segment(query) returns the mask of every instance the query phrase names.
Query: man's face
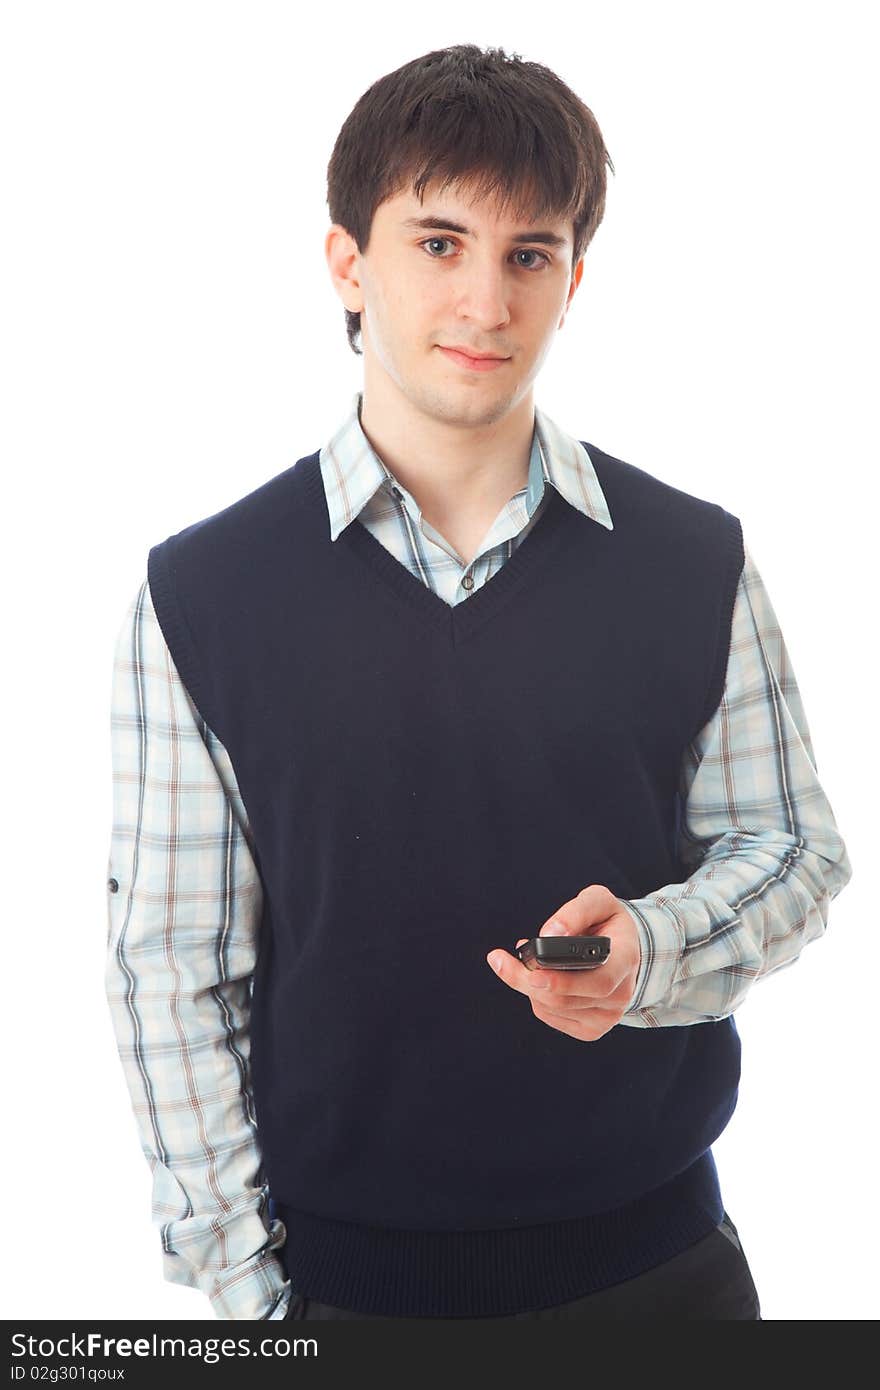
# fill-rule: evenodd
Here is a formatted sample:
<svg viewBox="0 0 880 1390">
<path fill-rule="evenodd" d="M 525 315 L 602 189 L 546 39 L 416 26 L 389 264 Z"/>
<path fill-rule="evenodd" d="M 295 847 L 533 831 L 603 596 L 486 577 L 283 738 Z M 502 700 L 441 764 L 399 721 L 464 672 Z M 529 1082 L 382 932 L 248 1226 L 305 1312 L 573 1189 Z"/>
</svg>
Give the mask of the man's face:
<svg viewBox="0 0 880 1390">
<path fill-rule="evenodd" d="M 427 188 L 422 202 L 410 190 L 384 201 L 375 212 L 366 256 L 357 256 L 355 273 L 364 305 L 361 318 L 366 390 L 385 373 L 379 390 L 396 387 L 417 408 L 439 420 L 471 427 L 498 421 L 523 398 L 543 363 L 582 275 L 582 259 L 571 272 L 573 224 L 569 221 L 499 219 L 496 202 L 474 201 L 472 192 L 453 185 L 440 196 Z M 487 370 L 478 370 L 445 353 L 443 348 L 459 348 L 506 359 Z"/>
</svg>

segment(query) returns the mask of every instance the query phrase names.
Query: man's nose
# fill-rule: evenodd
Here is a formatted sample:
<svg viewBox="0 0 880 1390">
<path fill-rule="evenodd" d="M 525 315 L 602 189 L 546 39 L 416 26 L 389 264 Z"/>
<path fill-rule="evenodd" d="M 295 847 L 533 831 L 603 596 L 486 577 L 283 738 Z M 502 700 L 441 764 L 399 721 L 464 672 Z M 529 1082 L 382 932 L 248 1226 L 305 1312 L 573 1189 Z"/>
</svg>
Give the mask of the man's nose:
<svg viewBox="0 0 880 1390">
<path fill-rule="evenodd" d="M 489 329 L 509 321 L 510 311 L 509 301 L 511 292 L 510 276 L 503 267 L 475 262 L 463 272 L 457 287 L 457 308 L 459 315 Z"/>
</svg>

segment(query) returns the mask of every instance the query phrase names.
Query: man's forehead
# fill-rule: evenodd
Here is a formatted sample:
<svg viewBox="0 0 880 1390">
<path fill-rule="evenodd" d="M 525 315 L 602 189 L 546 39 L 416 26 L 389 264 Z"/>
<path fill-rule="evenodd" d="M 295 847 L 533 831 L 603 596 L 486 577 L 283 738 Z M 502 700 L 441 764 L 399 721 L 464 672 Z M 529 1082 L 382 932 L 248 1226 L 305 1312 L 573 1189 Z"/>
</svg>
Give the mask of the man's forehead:
<svg viewBox="0 0 880 1390">
<path fill-rule="evenodd" d="M 450 184 L 441 190 L 438 186 L 426 186 L 421 199 L 409 188 L 400 191 L 388 200 L 388 212 L 402 222 L 415 219 L 425 226 L 425 219 L 447 222 L 454 220 L 475 228 L 477 223 L 489 225 L 499 224 L 519 229 L 539 224 L 558 225 L 567 230 L 568 223 L 557 215 L 538 215 L 536 200 L 530 200 L 527 193 L 520 192 L 506 200 L 503 193 L 481 194 L 471 186 Z"/>
</svg>

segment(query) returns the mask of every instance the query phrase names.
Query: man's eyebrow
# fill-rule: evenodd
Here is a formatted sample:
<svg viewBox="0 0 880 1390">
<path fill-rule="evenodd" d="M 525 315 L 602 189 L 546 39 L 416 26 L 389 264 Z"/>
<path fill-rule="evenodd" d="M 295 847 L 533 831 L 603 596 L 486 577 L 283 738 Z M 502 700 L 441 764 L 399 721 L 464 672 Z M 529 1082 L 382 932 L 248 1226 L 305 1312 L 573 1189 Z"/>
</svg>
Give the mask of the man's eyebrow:
<svg viewBox="0 0 880 1390">
<path fill-rule="evenodd" d="M 447 231 L 465 235 L 477 236 L 477 234 L 461 224 L 445 217 L 428 215 L 418 218 L 413 217 L 405 219 L 401 225 L 408 228 Z M 553 247 L 563 247 L 567 245 L 567 238 L 547 230 L 529 230 L 512 234 L 511 241 L 533 241 Z"/>
</svg>

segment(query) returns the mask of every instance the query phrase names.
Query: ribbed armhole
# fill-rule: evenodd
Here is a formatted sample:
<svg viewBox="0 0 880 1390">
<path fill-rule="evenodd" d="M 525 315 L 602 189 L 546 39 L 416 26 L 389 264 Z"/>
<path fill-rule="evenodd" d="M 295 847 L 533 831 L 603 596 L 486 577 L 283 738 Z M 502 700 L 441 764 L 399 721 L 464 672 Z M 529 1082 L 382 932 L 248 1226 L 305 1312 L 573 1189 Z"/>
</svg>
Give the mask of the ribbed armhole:
<svg viewBox="0 0 880 1390">
<path fill-rule="evenodd" d="M 724 689 L 729 658 L 733 610 L 739 581 L 744 565 L 745 557 L 741 524 L 738 517 L 722 509 L 723 537 L 725 564 L 719 608 L 717 643 L 705 706 L 694 735 L 702 729 L 718 708 Z"/>
<path fill-rule="evenodd" d="M 149 587 L 154 609 L 173 662 L 182 681 L 203 719 L 212 730 L 216 732 L 207 689 L 204 685 L 193 639 L 190 630 L 178 601 L 173 575 L 172 548 L 175 540 L 173 536 L 151 548 L 148 555 L 147 571 Z"/>
</svg>

